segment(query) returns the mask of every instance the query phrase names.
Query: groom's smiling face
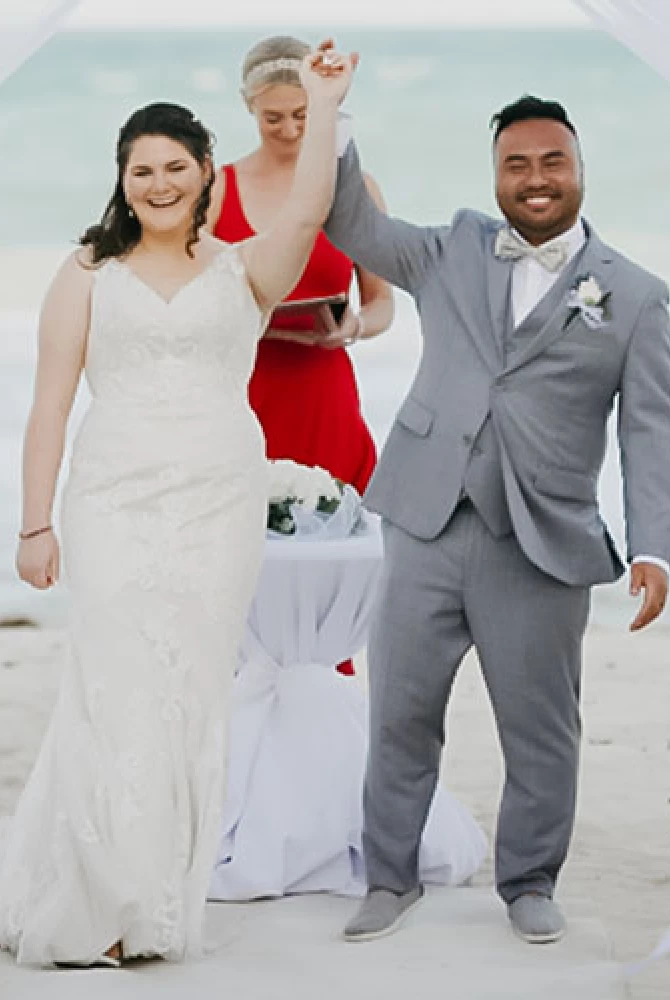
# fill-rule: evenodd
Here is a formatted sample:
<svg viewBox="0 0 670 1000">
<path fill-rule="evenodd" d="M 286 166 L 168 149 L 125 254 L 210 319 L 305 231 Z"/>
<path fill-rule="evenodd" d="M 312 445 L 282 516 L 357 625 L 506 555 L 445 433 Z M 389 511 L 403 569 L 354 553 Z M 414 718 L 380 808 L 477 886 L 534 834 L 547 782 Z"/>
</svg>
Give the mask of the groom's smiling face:
<svg viewBox="0 0 670 1000">
<path fill-rule="evenodd" d="M 553 119 L 531 119 L 511 124 L 500 133 L 495 148 L 496 194 L 499 206 L 509 223 L 531 244 L 538 245 L 567 231 L 577 221 L 583 198 L 583 171 L 578 141 L 568 128 Z"/>
</svg>

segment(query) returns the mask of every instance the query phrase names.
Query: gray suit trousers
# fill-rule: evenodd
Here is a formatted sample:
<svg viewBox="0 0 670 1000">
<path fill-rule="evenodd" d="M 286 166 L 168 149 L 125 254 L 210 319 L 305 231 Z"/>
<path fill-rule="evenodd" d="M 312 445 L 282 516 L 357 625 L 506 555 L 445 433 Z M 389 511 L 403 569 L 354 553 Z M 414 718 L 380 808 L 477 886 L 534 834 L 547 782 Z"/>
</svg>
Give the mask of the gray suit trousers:
<svg viewBox="0 0 670 1000">
<path fill-rule="evenodd" d="M 418 846 L 437 781 L 444 738 L 445 710 L 458 666 L 472 644 L 476 648 L 494 712 L 507 770 L 496 838 L 496 880 L 499 893 L 507 903 L 527 890 L 551 895 L 568 849 L 574 819 L 581 726 L 579 709 L 582 641 L 588 617 L 590 588 L 566 585 L 540 571 L 525 557 L 513 534 L 495 538 L 468 501 L 460 505 L 443 534 L 433 541 L 418 540 L 387 521 L 384 525 L 385 563 L 369 642 L 370 742 L 364 797 L 365 818 L 363 839 L 368 885 L 404 892 L 418 883 Z"/>
</svg>

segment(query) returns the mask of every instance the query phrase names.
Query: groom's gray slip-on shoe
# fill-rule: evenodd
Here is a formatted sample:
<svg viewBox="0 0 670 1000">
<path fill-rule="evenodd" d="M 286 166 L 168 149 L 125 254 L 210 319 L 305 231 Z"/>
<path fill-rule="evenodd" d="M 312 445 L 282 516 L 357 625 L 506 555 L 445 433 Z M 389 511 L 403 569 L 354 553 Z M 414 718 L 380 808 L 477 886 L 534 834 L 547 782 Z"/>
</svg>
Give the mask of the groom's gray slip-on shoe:
<svg viewBox="0 0 670 1000">
<path fill-rule="evenodd" d="M 508 915 L 514 932 L 521 938 L 529 943 L 552 943 L 560 940 L 566 934 L 566 923 L 559 907 L 551 898 L 535 893 L 527 893 L 518 897 L 508 905 Z"/>
<path fill-rule="evenodd" d="M 343 935 L 345 940 L 351 942 L 360 942 L 373 940 L 390 934 L 399 928 L 412 908 L 420 902 L 424 895 L 423 885 L 403 893 L 397 893 L 384 889 L 373 889 L 369 891 L 355 916 L 346 924 Z"/>
</svg>

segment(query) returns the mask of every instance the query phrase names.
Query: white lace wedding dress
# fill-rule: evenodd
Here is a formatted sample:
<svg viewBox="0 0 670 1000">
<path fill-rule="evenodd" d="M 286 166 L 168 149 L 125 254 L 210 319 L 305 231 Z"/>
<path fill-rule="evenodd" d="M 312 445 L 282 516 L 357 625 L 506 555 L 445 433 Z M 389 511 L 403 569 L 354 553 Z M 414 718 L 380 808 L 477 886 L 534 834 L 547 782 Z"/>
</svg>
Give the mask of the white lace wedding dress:
<svg viewBox="0 0 670 1000">
<path fill-rule="evenodd" d="M 225 719 L 238 648 L 263 555 L 268 480 L 263 437 L 245 396 L 262 322 L 235 248 L 225 247 L 205 271 L 166 302 L 124 264 L 111 260 L 96 273 L 86 373 L 93 399 L 75 443 L 62 512 L 63 547 L 72 600 L 72 651 L 50 726 L 0 853 L 0 946 L 15 953 L 21 963 L 90 962 L 120 939 L 125 955 L 151 954 L 175 961 L 200 952 L 205 899 L 216 853 L 223 796 Z"/>
</svg>

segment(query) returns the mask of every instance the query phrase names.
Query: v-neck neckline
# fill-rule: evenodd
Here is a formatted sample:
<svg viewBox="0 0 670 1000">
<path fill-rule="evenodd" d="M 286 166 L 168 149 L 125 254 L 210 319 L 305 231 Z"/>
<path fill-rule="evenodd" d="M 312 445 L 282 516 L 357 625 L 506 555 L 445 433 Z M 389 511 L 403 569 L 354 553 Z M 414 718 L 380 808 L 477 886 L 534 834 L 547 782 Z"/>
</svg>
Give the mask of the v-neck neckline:
<svg viewBox="0 0 670 1000">
<path fill-rule="evenodd" d="M 128 262 L 117 258 L 111 258 L 113 262 L 127 273 L 138 284 L 144 288 L 157 299 L 167 308 L 173 305 L 178 298 L 190 288 L 201 280 L 212 268 L 224 251 L 218 251 L 205 266 L 195 275 L 179 287 L 170 298 L 166 298 L 152 285 L 144 279 L 132 268 Z"/>
</svg>

